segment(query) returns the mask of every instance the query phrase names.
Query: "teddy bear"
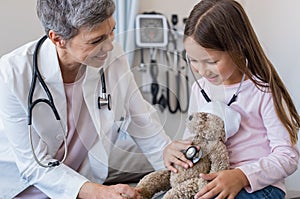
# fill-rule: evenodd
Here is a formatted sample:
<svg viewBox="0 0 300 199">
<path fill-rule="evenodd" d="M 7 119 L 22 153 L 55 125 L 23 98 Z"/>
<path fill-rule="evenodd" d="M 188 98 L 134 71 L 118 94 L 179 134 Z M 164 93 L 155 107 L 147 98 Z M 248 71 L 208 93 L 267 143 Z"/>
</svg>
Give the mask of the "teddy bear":
<svg viewBox="0 0 300 199">
<path fill-rule="evenodd" d="M 239 126 L 240 115 L 236 112 L 232 112 L 232 110 L 217 103 L 213 105 L 207 110 L 190 114 L 186 121 L 186 125 L 191 135 L 187 140 L 191 140 L 193 146 L 199 146 L 200 150 L 196 151 L 196 147 L 192 148 L 192 152 L 196 152 L 196 156 L 192 157 L 188 157 L 191 155 L 189 150 L 182 151 L 188 159 L 189 159 L 194 163 L 193 167 L 186 169 L 176 165 L 173 166 L 178 170 L 177 174 L 168 170 L 161 170 L 155 171 L 143 177 L 139 182 L 136 187 L 140 192 L 142 199 L 151 199 L 153 195 L 159 192 L 166 191 L 166 192 L 162 199 L 185 199 L 194 198 L 194 195 L 204 187 L 208 182 L 199 177 L 199 173 L 213 173 L 222 170 L 229 169 L 229 157 L 225 142 L 230 137 L 236 133 Z M 235 121 L 232 125 L 224 124 L 230 119 L 231 115 Z M 226 130 L 230 131 L 230 135 L 226 135 Z"/>
</svg>

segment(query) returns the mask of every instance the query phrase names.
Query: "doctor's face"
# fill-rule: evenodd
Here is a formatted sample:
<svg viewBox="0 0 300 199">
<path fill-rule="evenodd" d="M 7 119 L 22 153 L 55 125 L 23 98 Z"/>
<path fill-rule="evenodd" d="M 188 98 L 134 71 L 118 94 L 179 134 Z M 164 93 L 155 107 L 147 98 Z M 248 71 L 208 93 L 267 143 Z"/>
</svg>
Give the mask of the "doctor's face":
<svg viewBox="0 0 300 199">
<path fill-rule="evenodd" d="M 95 67 L 99 67 L 103 65 L 108 55 L 108 52 L 112 51 L 113 47 L 114 34 L 115 24 L 113 17 L 110 17 L 91 30 L 85 27 L 79 29 L 79 33 L 74 37 L 67 42 L 65 47 L 66 57 L 67 58 L 79 63 Z"/>
<path fill-rule="evenodd" d="M 184 45 L 193 70 L 213 84 L 215 85 L 226 84 L 232 84 L 237 83 L 242 79 L 242 74 L 231 58 L 227 52 L 204 48 L 197 43 L 193 38 L 189 37 L 184 40 Z"/>
</svg>

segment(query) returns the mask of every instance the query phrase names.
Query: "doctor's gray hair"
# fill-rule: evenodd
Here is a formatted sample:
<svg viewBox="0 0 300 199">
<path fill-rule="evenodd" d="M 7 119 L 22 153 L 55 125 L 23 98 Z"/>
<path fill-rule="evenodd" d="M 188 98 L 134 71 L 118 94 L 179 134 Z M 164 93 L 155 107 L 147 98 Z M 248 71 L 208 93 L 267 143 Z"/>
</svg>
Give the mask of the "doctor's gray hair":
<svg viewBox="0 0 300 199">
<path fill-rule="evenodd" d="M 47 35 L 50 30 L 54 31 L 61 37 L 66 40 L 70 39 L 78 34 L 79 29 L 82 27 L 86 27 L 91 29 L 107 19 L 112 16 L 115 10 L 115 5 L 113 0 L 37 0 L 37 14 L 42 24 Z"/>
</svg>

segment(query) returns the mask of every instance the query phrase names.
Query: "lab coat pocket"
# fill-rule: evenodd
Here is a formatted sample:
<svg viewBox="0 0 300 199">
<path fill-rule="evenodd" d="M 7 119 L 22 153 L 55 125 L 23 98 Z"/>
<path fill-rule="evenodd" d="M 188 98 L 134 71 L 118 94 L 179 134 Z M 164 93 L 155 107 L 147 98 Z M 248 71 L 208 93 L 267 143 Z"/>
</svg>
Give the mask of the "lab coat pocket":
<svg viewBox="0 0 300 199">
<path fill-rule="evenodd" d="M 115 121 L 112 129 L 113 133 L 112 131 L 113 136 L 112 143 L 115 144 L 118 138 L 119 139 L 127 139 L 128 135 L 129 136 L 127 132 L 128 127 L 131 121 L 131 119 L 132 118 L 128 117 L 121 116 L 119 120 Z"/>
<path fill-rule="evenodd" d="M 128 127 L 131 121 L 131 118 L 127 116 L 128 117 L 124 117 L 122 116 L 119 121 L 116 121 L 115 124 L 117 128 L 117 133 L 122 133 L 127 132 Z"/>
</svg>

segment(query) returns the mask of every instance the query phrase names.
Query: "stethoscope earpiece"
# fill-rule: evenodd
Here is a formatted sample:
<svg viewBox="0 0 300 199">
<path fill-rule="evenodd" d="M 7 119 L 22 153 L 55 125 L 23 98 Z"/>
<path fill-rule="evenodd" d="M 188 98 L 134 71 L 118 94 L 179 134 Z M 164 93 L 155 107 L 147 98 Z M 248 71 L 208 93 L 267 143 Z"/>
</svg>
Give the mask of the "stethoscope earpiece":
<svg viewBox="0 0 300 199">
<path fill-rule="evenodd" d="M 188 149 L 183 151 L 183 153 L 187 159 L 192 161 L 194 165 L 195 164 L 202 158 L 203 153 L 201 149 L 199 150 L 195 147 L 197 146 L 190 146 Z"/>
</svg>

